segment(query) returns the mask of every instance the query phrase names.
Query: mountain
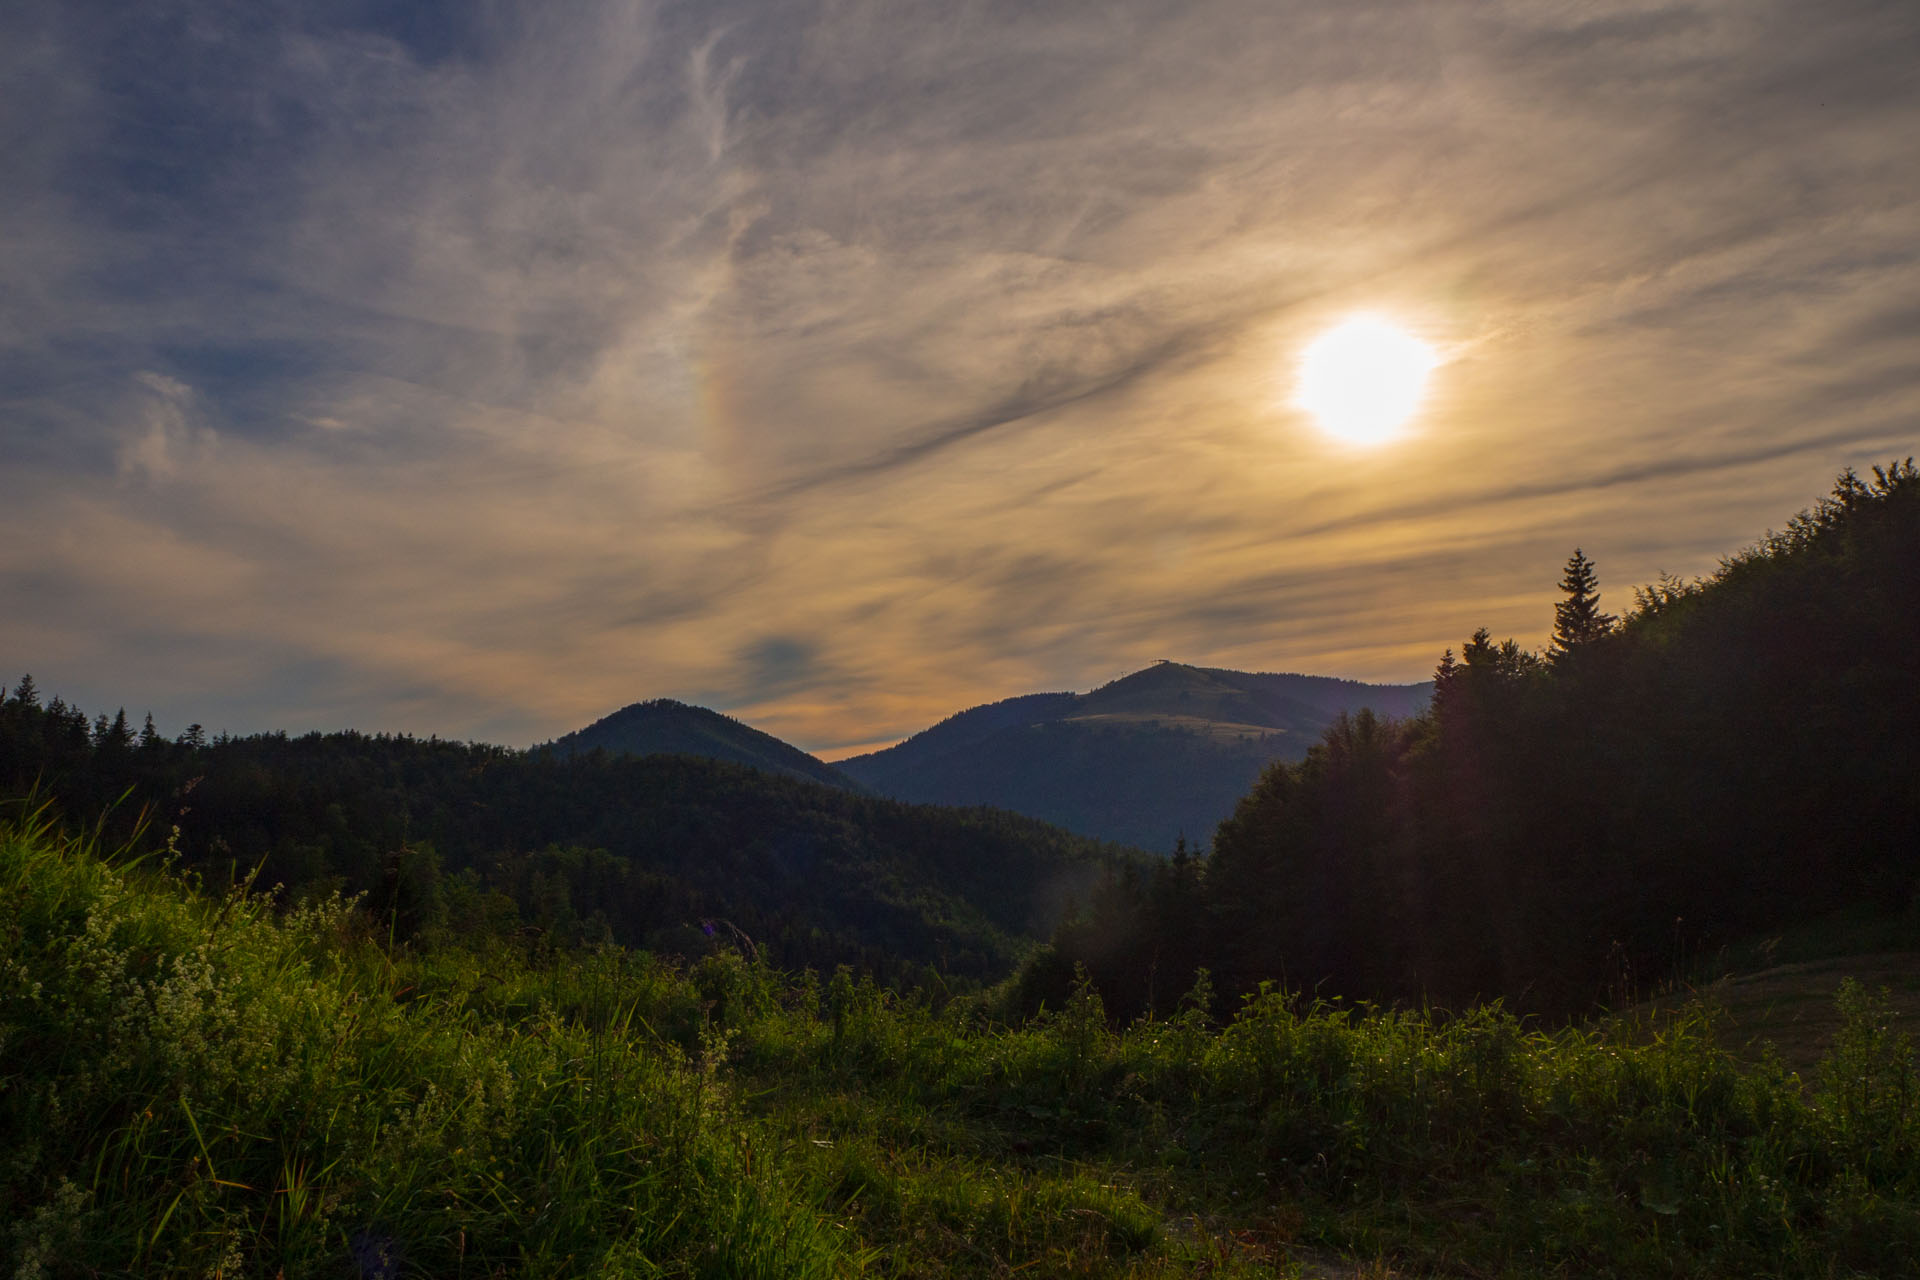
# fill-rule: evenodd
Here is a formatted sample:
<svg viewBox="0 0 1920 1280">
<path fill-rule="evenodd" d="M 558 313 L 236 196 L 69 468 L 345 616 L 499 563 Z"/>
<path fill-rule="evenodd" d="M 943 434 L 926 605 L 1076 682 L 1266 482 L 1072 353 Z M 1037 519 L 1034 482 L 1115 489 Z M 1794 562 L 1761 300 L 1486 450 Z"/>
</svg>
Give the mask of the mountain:
<svg viewBox="0 0 1920 1280">
<path fill-rule="evenodd" d="M 830 970 L 844 962 L 883 977 L 911 976 L 929 965 L 953 977 L 986 982 L 1005 976 L 1074 898 L 1083 899 L 1111 868 L 1138 856 L 1013 813 L 913 805 L 696 755 L 512 750 L 496 746 L 352 733 L 248 736 L 209 743 L 90 733 L 83 712 L 18 694 L 0 701 L 0 817 L 10 797 L 33 796 L 78 829 L 98 832 L 102 847 L 167 848 L 168 857 L 218 891 L 249 876 L 295 903 L 337 891 L 358 896 L 378 935 L 429 941 L 444 936 L 618 944 L 692 957 L 748 939 L 781 968 Z"/>
<path fill-rule="evenodd" d="M 643 756 L 661 754 L 689 755 L 744 765 L 767 772 L 845 789 L 857 789 L 857 784 L 835 768 L 773 736 L 720 713 L 667 699 L 659 699 L 634 704 L 536 750 L 565 757 L 605 749 L 609 754 Z"/>
<path fill-rule="evenodd" d="M 1087 693 L 1035 693 L 968 709 L 890 748 L 839 762 L 841 772 L 882 794 L 919 802 L 1003 807 L 1097 837 L 1168 853 L 1180 838 L 1202 846 L 1270 762 L 1299 759 L 1340 714 L 1366 708 L 1394 719 L 1416 714 L 1425 707 L 1432 684 L 1393 686 L 1294 674 L 1249 673 L 1162 662 Z"/>
</svg>

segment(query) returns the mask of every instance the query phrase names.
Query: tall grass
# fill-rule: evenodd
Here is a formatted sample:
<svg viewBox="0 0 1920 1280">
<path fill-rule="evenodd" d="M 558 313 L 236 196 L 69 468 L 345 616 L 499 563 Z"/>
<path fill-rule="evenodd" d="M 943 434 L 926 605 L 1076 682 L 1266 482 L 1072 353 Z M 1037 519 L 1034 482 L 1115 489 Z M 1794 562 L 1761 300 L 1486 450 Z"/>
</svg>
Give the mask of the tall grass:
<svg viewBox="0 0 1920 1280">
<path fill-rule="evenodd" d="M 338 901 L 274 917 L 267 898 L 236 893 L 210 900 L 165 876 L 113 868 L 84 844 L 29 822 L 0 831 L 0 1055 L 0 1218 L 13 1224 L 3 1247 L 14 1275 L 424 1275 L 801 1276 L 833 1273 L 840 1240 L 764 1163 L 731 1118 L 715 1061 L 628 1031 L 616 1014 L 595 1023 L 561 1014 L 520 969 L 509 972 L 506 998 L 458 964 L 430 983 L 368 941 Z"/>
<path fill-rule="evenodd" d="M 1224 1012 L 1202 986 L 1173 1018 L 1114 1028 L 1091 985 L 1036 1021 L 1006 1026 L 992 997 L 890 992 L 850 973 L 792 978 L 729 952 L 690 967 L 615 949 L 534 958 L 503 945 L 398 950 L 338 901 L 282 911 L 264 894 L 206 895 L 159 868 L 123 866 L 31 820 L 0 829 L 0 1223 L 0 1261 L 12 1275 L 1158 1276 L 1286 1274 L 1300 1245 L 1444 1273 L 1523 1276 L 1904 1276 L 1920 1255 L 1920 1086 L 1911 1042 L 1866 991 L 1843 989 L 1846 1030 L 1810 1085 L 1775 1064 L 1745 1068 L 1716 1049 L 1710 1013 L 1695 1006 L 1643 1027 L 1537 1029 L 1494 1007 L 1453 1015 L 1306 1003 L 1269 989 Z"/>
<path fill-rule="evenodd" d="M 769 1084 L 805 1079 L 786 1108 L 792 1122 L 820 1128 L 823 1096 L 840 1099 L 841 1131 L 863 1129 L 869 1150 L 948 1149 L 958 1161 L 1095 1173 L 1153 1205 L 1166 1249 L 1180 1243 L 1166 1225 L 1196 1214 L 1221 1236 L 1281 1245 L 1304 1242 L 1466 1274 L 1671 1276 L 1920 1275 L 1920 1084 L 1911 1043 L 1874 998 L 1850 983 L 1839 992 L 1848 1027 L 1810 1087 L 1774 1062 L 1746 1068 L 1716 1047 L 1713 1012 L 1696 1005 L 1639 1027 L 1536 1029 L 1494 1006 L 1456 1016 L 1305 1003 L 1269 988 L 1212 1026 L 1202 991 L 1177 1018 L 1112 1029 L 1087 985 L 1062 1009 L 1028 1027 L 978 1029 L 979 1009 L 959 1002 L 943 1011 L 870 991 L 870 1009 L 810 1038 L 784 1028 L 778 1053 L 755 1063 L 752 1032 L 741 1066 Z M 1154 1231 L 1114 1211 L 1107 1244 L 1145 1250 Z"/>
</svg>

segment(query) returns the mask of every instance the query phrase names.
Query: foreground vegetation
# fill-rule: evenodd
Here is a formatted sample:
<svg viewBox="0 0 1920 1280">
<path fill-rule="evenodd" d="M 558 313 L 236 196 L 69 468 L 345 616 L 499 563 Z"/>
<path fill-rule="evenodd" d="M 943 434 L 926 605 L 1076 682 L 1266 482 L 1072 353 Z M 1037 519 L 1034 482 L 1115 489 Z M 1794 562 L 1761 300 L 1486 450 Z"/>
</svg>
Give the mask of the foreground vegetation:
<svg viewBox="0 0 1920 1280">
<path fill-rule="evenodd" d="M 853 975 L 783 977 L 747 954 L 719 951 L 687 967 L 615 948 L 546 952 L 506 943 L 391 945 L 374 917 L 330 899 L 287 910 L 263 893 L 207 890 L 155 861 L 117 865 L 27 815 L 0 829 L 0 1261 L 14 1275 L 372 1276 L 1274 1275 L 1302 1244 L 1411 1270 L 1490 1275 L 1909 1275 L 1920 1250 L 1920 1084 L 1910 1046 L 1857 988 L 1841 992 L 1846 1026 L 1809 1086 L 1775 1064 L 1743 1069 L 1713 1046 L 1707 1013 L 1691 1007 L 1650 1026 L 1539 1031 L 1492 1007 L 1459 1016 L 1304 1005 L 1271 988 L 1219 1010 L 1202 984 L 1173 1016 L 1114 1029 L 1089 985 L 1034 1021 L 1008 1026 L 994 996 L 889 992 Z"/>
</svg>

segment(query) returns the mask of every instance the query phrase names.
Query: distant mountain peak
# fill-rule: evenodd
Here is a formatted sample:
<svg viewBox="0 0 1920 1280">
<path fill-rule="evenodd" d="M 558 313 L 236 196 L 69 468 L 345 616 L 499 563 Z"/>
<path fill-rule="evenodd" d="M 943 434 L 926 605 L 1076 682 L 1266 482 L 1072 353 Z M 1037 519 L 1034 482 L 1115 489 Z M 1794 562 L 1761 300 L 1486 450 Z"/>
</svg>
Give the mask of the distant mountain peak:
<svg viewBox="0 0 1920 1280">
<path fill-rule="evenodd" d="M 1168 852 L 1177 834 L 1202 841 L 1272 760 L 1300 758 L 1340 713 L 1368 707 L 1384 716 L 1403 717 L 1424 709 L 1431 685 L 1372 685 L 1332 677 L 1232 671 L 1163 659 L 1084 693 L 1029 694 L 966 709 L 888 749 L 839 761 L 842 771 L 878 791 L 902 799 L 951 804 L 988 804 L 1041 818 L 1087 834 Z"/>
<path fill-rule="evenodd" d="M 606 749 L 609 753 L 638 755 L 673 754 L 716 759 L 844 789 L 860 789 L 860 785 L 830 765 L 780 739 L 721 712 L 667 698 L 657 698 L 631 704 L 578 731 L 562 736 L 540 749 L 564 756 Z"/>
</svg>

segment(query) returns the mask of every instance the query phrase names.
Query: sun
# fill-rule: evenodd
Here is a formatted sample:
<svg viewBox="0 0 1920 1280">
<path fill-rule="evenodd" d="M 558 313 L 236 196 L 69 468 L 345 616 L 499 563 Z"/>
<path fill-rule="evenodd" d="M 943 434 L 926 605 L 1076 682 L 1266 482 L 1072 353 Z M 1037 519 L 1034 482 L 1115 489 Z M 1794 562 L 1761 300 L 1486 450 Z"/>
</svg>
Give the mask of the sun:
<svg viewBox="0 0 1920 1280">
<path fill-rule="evenodd" d="M 1432 348 L 1379 316 L 1363 315 L 1351 318 L 1319 335 L 1302 351 L 1299 362 L 1294 403 L 1312 415 L 1324 433 L 1353 445 L 1378 445 L 1395 437 L 1417 409 L 1429 375 L 1438 361 Z"/>
</svg>

